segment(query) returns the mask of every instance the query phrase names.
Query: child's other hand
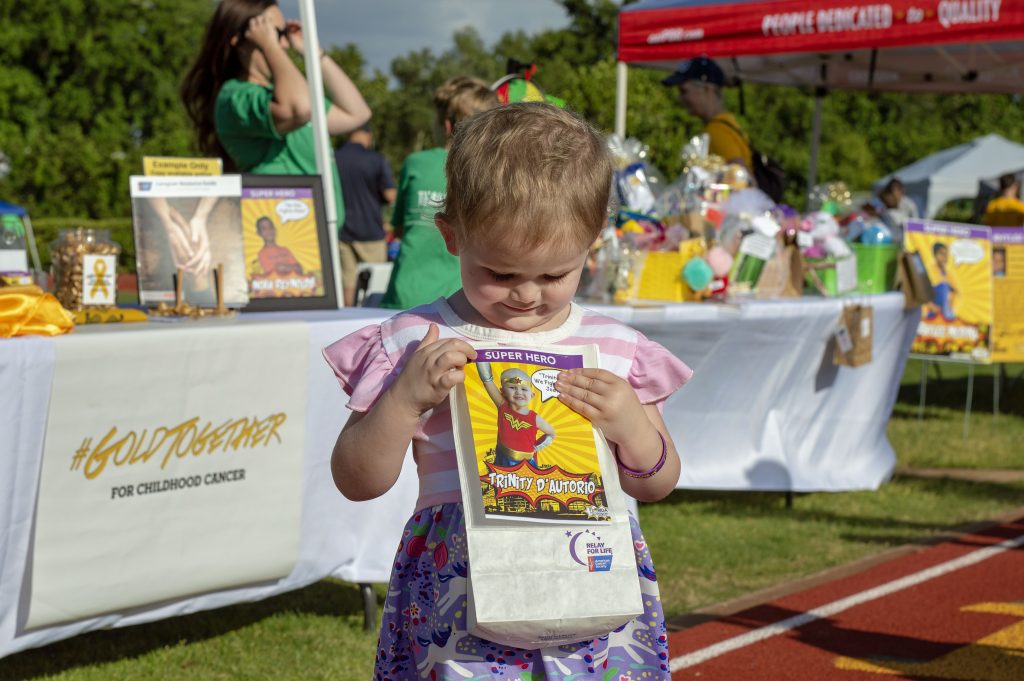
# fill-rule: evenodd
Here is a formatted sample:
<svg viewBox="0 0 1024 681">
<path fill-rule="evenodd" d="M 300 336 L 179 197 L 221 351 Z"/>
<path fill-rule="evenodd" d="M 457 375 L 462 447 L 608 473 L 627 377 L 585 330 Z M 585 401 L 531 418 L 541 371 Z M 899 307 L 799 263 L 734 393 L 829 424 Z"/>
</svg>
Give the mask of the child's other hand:
<svg viewBox="0 0 1024 681">
<path fill-rule="evenodd" d="M 627 381 L 604 369 L 583 368 L 560 372 L 555 385 L 561 402 L 589 420 L 602 431 L 609 441 L 619 443 L 632 441 L 652 427 L 647 415 L 634 390 Z"/>
<path fill-rule="evenodd" d="M 393 388 L 398 398 L 418 417 L 447 398 L 451 388 L 465 380 L 464 367 L 469 360 L 475 359 L 477 353 L 467 342 L 457 339 L 439 340 L 439 328 L 432 323 L 419 346 L 402 370 Z"/>
</svg>

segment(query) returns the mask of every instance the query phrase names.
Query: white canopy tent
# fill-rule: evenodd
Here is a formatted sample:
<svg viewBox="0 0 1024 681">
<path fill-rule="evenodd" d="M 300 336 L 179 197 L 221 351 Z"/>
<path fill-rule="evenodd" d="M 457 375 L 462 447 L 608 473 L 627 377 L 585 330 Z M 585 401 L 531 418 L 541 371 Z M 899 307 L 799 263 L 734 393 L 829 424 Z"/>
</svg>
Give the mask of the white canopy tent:
<svg viewBox="0 0 1024 681">
<path fill-rule="evenodd" d="M 877 181 L 873 187 L 877 193 L 893 176 L 902 181 L 907 195 L 917 203 L 924 217 L 931 218 L 950 200 L 976 197 L 980 181 L 1007 173 L 1015 172 L 1024 167 L 1024 145 L 1013 142 L 999 135 L 989 134 L 966 143 L 936 152 L 889 174 Z"/>
</svg>

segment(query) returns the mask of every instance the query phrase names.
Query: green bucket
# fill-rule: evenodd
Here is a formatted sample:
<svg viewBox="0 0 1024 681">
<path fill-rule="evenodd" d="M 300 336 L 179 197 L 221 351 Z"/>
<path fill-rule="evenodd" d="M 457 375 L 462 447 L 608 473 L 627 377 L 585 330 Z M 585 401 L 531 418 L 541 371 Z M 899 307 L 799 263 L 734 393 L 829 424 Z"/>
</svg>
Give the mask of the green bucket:
<svg viewBox="0 0 1024 681">
<path fill-rule="evenodd" d="M 852 243 L 851 246 L 857 258 L 858 291 L 862 293 L 880 293 L 895 290 L 897 266 L 900 249 L 899 244 L 872 244 Z"/>
<path fill-rule="evenodd" d="M 838 295 L 838 285 L 836 271 L 834 267 L 836 259 L 828 257 L 829 258 L 805 258 L 806 263 L 810 265 L 817 264 L 828 264 L 833 266 L 826 268 L 816 268 L 814 269 L 827 295 L 834 297 Z M 805 270 L 805 294 L 817 295 L 821 295 L 822 292 L 817 288 L 810 270 Z"/>
</svg>

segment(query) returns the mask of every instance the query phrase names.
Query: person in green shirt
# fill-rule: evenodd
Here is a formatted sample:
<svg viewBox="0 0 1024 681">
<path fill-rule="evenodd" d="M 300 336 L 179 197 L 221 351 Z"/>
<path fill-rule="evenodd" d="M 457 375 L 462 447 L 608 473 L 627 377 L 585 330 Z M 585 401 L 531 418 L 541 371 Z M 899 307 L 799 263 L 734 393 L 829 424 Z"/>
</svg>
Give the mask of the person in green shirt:
<svg viewBox="0 0 1024 681">
<path fill-rule="evenodd" d="M 462 287 L 458 259 L 449 253 L 443 239 L 434 222 L 434 215 L 443 205 L 446 191 L 445 170 L 448 143 L 457 124 L 465 118 L 498 105 L 497 95 L 480 79 L 462 76 L 447 80 L 433 93 L 436 113 L 436 135 L 445 139 L 445 145 L 414 153 L 407 157 L 402 167 L 392 221 L 396 237 L 402 241 L 388 286 L 380 304 L 384 308 L 405 309 L 432 302 L 438 298 L 449 296 Z"/>
<path fill-rule="evenodd" d="M 182 83 L 181 94 L 188 114 L 196 130 L 199 149 L 203 154 L 222 158 L 227 169 L 249 173 L 317 175 L 311 119 L 311 102 L 307 82 L 288 54 L 289 48 L 301 55 L 305 45 L 300 22 L 285 19 L 275 0 L 221 0 L 208 25 L 199 55 Z M 322 50 L 320 60 L 326 95 L 326 121 L 329 135 L 345 134 L 365 124 L 372 113 L 350 77 Z M 344 222 L 344 207 L 335 163 L 330 163 L 339 226 Z"/>
</svg>

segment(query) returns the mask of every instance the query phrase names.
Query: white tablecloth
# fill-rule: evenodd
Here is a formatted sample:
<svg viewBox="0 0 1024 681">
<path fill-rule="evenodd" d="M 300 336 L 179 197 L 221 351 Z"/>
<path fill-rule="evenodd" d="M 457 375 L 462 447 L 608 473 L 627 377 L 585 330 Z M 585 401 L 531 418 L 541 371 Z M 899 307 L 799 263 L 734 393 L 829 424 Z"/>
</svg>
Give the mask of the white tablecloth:
<svg viewBox="0 0 1024 681">
<path fill-rule="evenodd" d="M 290 576 L 273 583 L 226 590 L 28 632 L 23 630 L 27 604 L 33 521 L 55 348 L 57 344 L 78 342 L 84 335 L 108 334 L 112 341 L 104 356 L 94 359 L 98 369 L 117 356 L 117 343 L 131 343 L 135 334 L 150 333 L 172 334 L 183 325 L 173 323 L 79 328 L 72 335 L 56 338 L 19 338 L 0 341 L 0 474 L 0 657 L 95 629 L 136 624 L 241 602 L 258 600 L 305 586 L 329 575 L 360 582 L 387 581 L 394 552 L 417 493 L 415 467 L 410 460 L 395 487 L 387 495 L 367 503 L 350 503 L 335 489 L 329 470 L 329 459 L 337 434 L 348 416 L 345 397 L 319 351 L 340 337 L 389 315 L 382 310 L 354 309 L 319 313 L 251 315 L 229 322 L 205 321 L 190 325 L 216 335 L 226 324 L 251 326 L 251 343 L 260 343 L 260 326 L 280 320 L 305 319 L 310 326 L 310 347 L 295 349 L 308 355 L 308 388 L 299 559 Z M 254 390 L 273 390 L 254 379 Z"/>
<path fill-rule="evenodd" d="M 852 300 L 873 306 L 873 362 L 856 368 L 838 367 L 831 362 L 831 340 L 844 304 L 841 300 L 809 298 L 751 303 L 739 306 L 684 305 L 650 308 L 606 307 L 594 308 L 628 323 L 673 351 L 696 371 L 693 380 L 666 402 L 665 417 L 684 462 L 678 488 L 812 492 L 878 488 L 892 473 L 896 459 L 885 432 L 919 317 L 918 310 L 904 311 L 902 294 L 893 293 Z"/>
<path fill-rule="evenodd" d="M 737 306 L 683 305 L 654 308 L 597 307 L 662 343 L 696 370 L 694 380 L 667 403 L 664 415 L 683 456 L 683 472 L 678 487 L 748 490 L 842 490 L 875 488 L 887 479 L 896 461 L 884 431 L 917 322 L 917 313 L 904 313 L 900 295 L 874 296 L 874 362 L 855 369 L 834 367 L 825 351 L 843 305 L 839 301 L 802 299 L 789 302 L 760 302 Z M 301 587 L 330 575 L 357 582 L 387 581 L 395 548 L 417 492 L 414 467 L 409 460 L 395 488 L 379 499 L 363 503 L 349 503 L 335 489 L 329 473 L 329 459 L 337 433 L 347 417 L 345 398 L 319 351 L 335 339 L 388 315 L 384 310 L 356 309 L 340 311 L 247 316 L 230 322 L 200 322 L 213 335 L 226 324 L 252 326 L 252 343 L 260 343 L 259 325 L 300 318 L 310 325 L 310 347 L 295 349 L 308 355 L 308 412 L 306 416 L 305 463 L 299 561 L 289 576 L 270 584 L 250 585 L 32 631 L 24 631 L 34 512 L 55 350 L 58 343 L 74 343 L 84 334 L 109 333 L 112 341 L 106 356 L 95 358 L 98 367 L 116 357 L 116 343 L 131 343 L 134 333 L 174 333 L 176 324 L 84 328 L 61 338 L 20 338 L 0 342 L 0 657 L 99 628 L 125 626 L 266 597 Z"/>
</svg>

